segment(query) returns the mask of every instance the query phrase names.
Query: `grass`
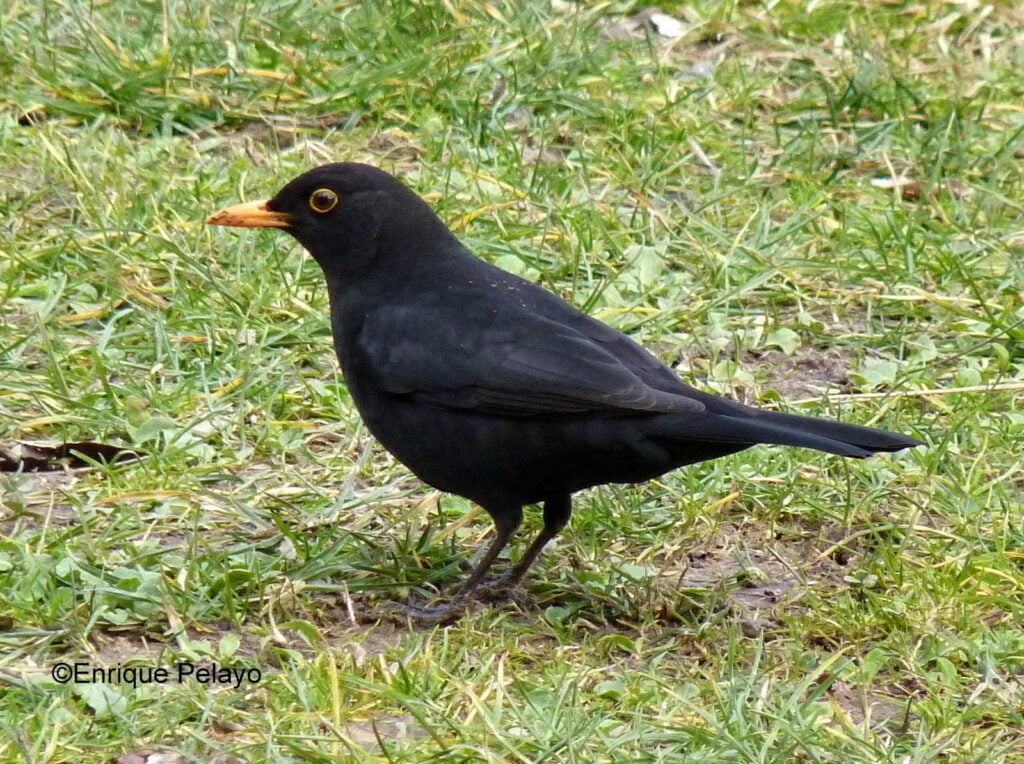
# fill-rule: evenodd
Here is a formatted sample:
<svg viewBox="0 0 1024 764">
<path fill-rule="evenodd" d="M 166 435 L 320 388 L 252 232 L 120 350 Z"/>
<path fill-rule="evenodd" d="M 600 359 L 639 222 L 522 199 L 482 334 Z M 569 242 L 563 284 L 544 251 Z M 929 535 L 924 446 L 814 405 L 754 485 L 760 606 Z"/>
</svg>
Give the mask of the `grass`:
<svg viewBox="0 0 1024 764">
<path fill-rule="evenodd" d="M 5 443 L 98 441 L 140 449 L 144 460 L 0 477 L 0 760 L 107 761 L 130 752 L 167 751 L 200 761 L 683 761 L 1006 762 L 1024 759 L 1024 533 L 1020 452 L 1024 446 L 1024 119 L 1018 10 L 1004 4 L 862 2 L 662 4 L 687 27 L 681 40 L 606 32 L 640 8 L 627 3 L 197 3 L 193 2 L 8 3 L 0 7 L 0 196 L 5 242 L 0 257 L 0 438 Z M 482 608 L 446 629 L 359 622 L 378 602 L 445 591 L 491 528 L 466 500 L 429 492 L 380 449 L 360 423 L 331 352 L 325 293 L 317 266 L 284 236 L 210 229 L 201 222 L 223 204 L 265 196 L 309 166 L 335 160 L 365 160 L 396 172 L 430 201 L 477 254 L 537 281 L 646 344 L 694 384 L 764 405 L 902 430 L 927 440 L 929 448 L 855 463 L 801 450 L 759 448 L 635 486 L 609 486 L 578 495 L 573 523 L 545 553 L 527 581 L 535 606 Z M 56 684 L 49 672 L 58 661 L 141 668 L 193 662 L 260 670 L 258 683 Z M 532 511 L 520 542 L 540 525 Z"/>
</svg>

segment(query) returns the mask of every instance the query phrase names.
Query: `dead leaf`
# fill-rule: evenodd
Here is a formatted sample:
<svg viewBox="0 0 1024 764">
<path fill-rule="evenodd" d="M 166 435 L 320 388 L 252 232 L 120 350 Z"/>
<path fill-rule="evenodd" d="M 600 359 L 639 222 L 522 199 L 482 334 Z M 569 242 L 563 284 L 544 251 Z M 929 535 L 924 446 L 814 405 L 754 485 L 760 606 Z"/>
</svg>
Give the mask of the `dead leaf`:
<svg viewBox="0 0 1024 764">
<path fill-rule="evenodd" d="M 182 755 L 177 753 L 156 751 L 150 751 L 146 752 L 136 752 L 123 754 L 116 759 L 116 764 L 187 764 L 188 760 Z"/>
<path fill-rule="evenodd" d="M 729 593 L 730 598 L 750 608 L 758 609 L 763 608 L 771 608 L 778 604 L 794 587 L 794 581 L 780 581 L 762 584 L 750 585 L 743 588 Z"/>
<path fill-rule="evenodd" d="M 548 146 L 539 149 L 531 144 L 523 148 L 522 158 L 523 164 L 558 164 L 564 161 L 564 155 L 556 149 Z"/>
<path fill-rule="evenodd" d="M 896 191 L 902 200 L 911 201 L 918 201 L 926 195 L 924 186 L 921 182 L 901 174 L 896 176 L 878 177 L 871 180 L 871 184 L 877 188 Z M 974 192 L 973 188 L 958 178 L 946 178 L 940 185 L 936 184 L 929 189 L 927 195 L 936 199 L 944 186 L 950 196 L 957 199 L 971 197 Z"/>
<path fill-rule="evenodd" d="M 652 9 L 655 13 L 650 13 L 647 18 L 647 22 L 658 35 L 671 39 L 675 39 L 681 37 L 685 32 L 685 26 L 677 19 L 656 9 Z"/>
<path fill-rule="evenodd" d="M 166 309 L 170 304 L 166 299 L 155 293 L 153 285 L 123 273 L 117 276 L 118 284 L 132 297 L 137 301 L 154 308 L 161 309 Z"/>
<path fill-rule="evenodd" d="M 601 33 L 608 39 L 619 40 L 643 38 L 648 32 L 668 40 L 674 40 L 684 36 L 687 27 L 681 21 L 653 6 L 642 10 L 630 17 L 620 22 L 606 26 Z"/>
<path fill-rule="evenodd" d="M 10 472 L 57 471 L 67 468 L 84 468 L 93 466 L 94 462 L 112 463 L 116 461 L 134 460 L 140 457 L 140 453 L 125 447 L 88 441 L 55 444 L 19 442 L 12 447 L 0 447 L 0 472 Z"/>
<path fill-rule="evenodd" d="M 57 316 L 55 320 L 60 323 L 65 324 L 78 324 L 94 320 L 105 316 L 113 309 L 120 308 L 123 303 L 114 307 L 108 306 L 95 308 L 70 314 Z"/>
<path fill-rule="evenodd" d="M 922 195 L 922 184 L 918 181 L 901 174 L 902 175 L 875 178 L 871 180 L 871 185 L 877 188 L 896 191 L 900 198 L 904 200 L 912 201 L 920 199 Z"/>
</svg>

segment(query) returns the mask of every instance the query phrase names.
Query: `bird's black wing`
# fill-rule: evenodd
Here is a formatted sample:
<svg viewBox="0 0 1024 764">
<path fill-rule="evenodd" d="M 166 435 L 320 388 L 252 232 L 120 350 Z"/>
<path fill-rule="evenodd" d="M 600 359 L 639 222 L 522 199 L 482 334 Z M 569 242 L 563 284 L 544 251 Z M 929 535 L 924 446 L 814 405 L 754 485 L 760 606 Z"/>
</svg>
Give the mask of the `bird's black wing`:
<svg viewBox="0 0 1024 764">
<path fill-rule="evenodd" d="M 509 416 L 600 414 L 610 415 L 667 412 L 699 414 L 706 409 L 701 402 L 653 387 L 599 342 L 572 327 L 525 311 L 506 311 L 476 307 L 469 302 L 460 308 L 431 305 L 390 306 L 368 313 L 357 338 L 360 352 L 368 361 L 382 387 L 391 393 L 409 395 L 422 403 Z"/>
<path fill-rule="evenodd" d="M 574 314 L 571 326 L 617 358 L 640 378 L 656 389 L 693 398 L 697 391 L 687 385 L 669 368 L 646 349 L 627 336 L 600 321 L 571 308 Z"/>
</svg>

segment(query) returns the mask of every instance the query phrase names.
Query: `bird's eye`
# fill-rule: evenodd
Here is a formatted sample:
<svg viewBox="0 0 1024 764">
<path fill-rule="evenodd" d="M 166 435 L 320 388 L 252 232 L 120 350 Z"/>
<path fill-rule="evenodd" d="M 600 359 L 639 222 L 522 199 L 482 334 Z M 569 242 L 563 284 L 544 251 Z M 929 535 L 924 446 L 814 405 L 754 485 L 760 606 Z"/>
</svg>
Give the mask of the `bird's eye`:
<svg viewBox="0 0 1024 764">
<path fill-rule="evenodd" d="M 339 200 L 338 196 L 333 190 L 327 189 L 318 189 L 312 193 L 309 199 L 309 204 L 312 210 L 321 214 L 329 212 L 338 204 Z"/>
</svg>

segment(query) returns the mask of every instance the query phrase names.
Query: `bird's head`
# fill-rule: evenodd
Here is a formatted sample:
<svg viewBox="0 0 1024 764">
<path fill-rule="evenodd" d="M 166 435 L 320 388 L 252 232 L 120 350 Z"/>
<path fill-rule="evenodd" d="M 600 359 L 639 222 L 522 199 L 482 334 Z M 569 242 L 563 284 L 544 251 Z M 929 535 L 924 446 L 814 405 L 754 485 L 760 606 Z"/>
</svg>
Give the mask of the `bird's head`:
<svg viewBox="0 0 1024 764">
<path fill-rule="evenodd" d="M 372 166 L 355 163 L 338 163 L 321 166 L 296 177 L 269 200 L 232 205 L 212 215 L 207 223 L 221 226 L 279 228 L 295 237 L 321 265 L 329 279 L 351 280 L 368 272 L 402 268 L 411 252 L 426 254 L 424 242 L 447 240 L 451 235 L 426 203 L 394 177 Z"/>
</svg>

